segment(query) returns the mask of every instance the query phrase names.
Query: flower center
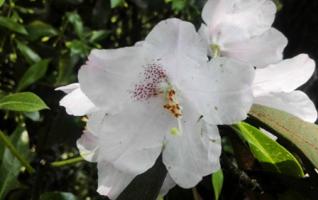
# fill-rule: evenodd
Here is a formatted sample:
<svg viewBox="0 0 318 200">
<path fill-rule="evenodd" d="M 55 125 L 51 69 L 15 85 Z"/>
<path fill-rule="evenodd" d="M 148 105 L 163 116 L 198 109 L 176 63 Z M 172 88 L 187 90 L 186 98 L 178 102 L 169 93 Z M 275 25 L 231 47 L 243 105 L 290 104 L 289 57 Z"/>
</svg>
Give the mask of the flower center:
<svg viewBox="0 0 318 200">
<path fill-rule="evenodd" d="M 163 107 L 171 113 L 174 117 L 178 118 L 182 116 L 182 109 L 179 103 L 176 98 L 176 93 L 174 89 L 170 88 L 167 92 L 165 97 L 167 102 Z"/>
<path fill-rule="evenodd" d="M 182 108 L 179 103 L 176 97 L 176 92 L 172 86 L 169 82 L 167 77 L 166 72 L 160 64 L 155 63 L 153 64 L 149 64 L 145 66 L 145 70 L 140 75 L 139 83 L 134 85 L 134 88 L 132 92 L 132 98 L 139 101 L 143 101 L 148 100 L 152 97 L 155 97 L 159 95 L 163 96 L 166 103 L 162 106 L 176 118 L 180 118 L 182 115 Z"/>
</svg>

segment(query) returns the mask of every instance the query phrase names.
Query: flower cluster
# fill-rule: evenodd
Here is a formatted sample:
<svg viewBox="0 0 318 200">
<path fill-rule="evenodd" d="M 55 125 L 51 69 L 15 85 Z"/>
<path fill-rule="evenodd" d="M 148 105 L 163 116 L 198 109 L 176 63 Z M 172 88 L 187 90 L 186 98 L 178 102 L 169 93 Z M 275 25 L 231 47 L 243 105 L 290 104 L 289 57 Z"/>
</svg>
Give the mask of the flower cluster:
<svg viewBox="0 0 318 200">
<path fill-rule="evenodd" d="M 162 21 L 155 26 L 145 39 L 134 46 L 107 50 L 94 50 L 90 53 L 87 63 L 81 67 L 78 75 L 79 83 L 57 88 L 68 93 L 59 104 L 64 106 L 68 114 L 88 117 L 87 127 L 77 144 L 82 156 L 88 161 L 97 162 L 98 172 L 98 192 L 114 200 L 136 176 L 143 173 L 153 166 L 158 157 L 162 154 L 162 160 L 167 169 L 168 173 L 161 192 L 164 194 L 176 184 L 185 188 L 193 187 L 205 176 L 212 173 L 220 168 L 219 159 L 221 151 L 221 144 L 217 125 L 233 124 L 245 119 L 253 102 L 289 112 L 307 121 L 313 122 L 318 117 L 314 105 L 302 91 L 293 91 L 309 79 L 315 68 L 314 62 L 306 55 L 302 54 L 290 59 L 282 60 L 282 53 L 288 41 L 278 30 L 271 27 L 275 16 L 276 8 L 272 0 L 209 0 L 203 8 L 202 17 L 204 22 L 198 32 L 192 24 L 175 18 Z"/>
</svg>

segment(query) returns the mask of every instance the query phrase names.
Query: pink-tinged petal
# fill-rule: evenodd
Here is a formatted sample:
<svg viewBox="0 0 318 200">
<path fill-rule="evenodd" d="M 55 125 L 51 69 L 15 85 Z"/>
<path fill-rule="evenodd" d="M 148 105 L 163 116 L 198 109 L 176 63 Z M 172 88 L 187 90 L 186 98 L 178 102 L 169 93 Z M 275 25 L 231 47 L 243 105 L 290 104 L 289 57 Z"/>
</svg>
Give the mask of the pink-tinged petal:
<svg viewBox="0 0 318 200">
<path fill-rule="evenodd" d="M 171 176 L 168 173 L 167 175 L 162 186 L 160 190 L 160 194 L 161 196 L 165 196 L 170 190 L 171 189 L 176 186 L 176 184 L 173 180 Z"/>
<path fill-rule="evenodd" d="M 171 128 L 176 126 L 177 122 L 167 111 L 163 109 L 163 102 L 162 98 L 158 98 L 154 99 L 151 99 L 151 102 L 140 102 L 136 101 L 126 105 L 120 112 L 108 114 L 101 112 L 94 113 L 90 115 L 87 128 L 91 132 L 98 138 L 98 160 L 106 161 L 111 164 L 119 170 L 135 175 L 141 174 L 150 168 L 154 164 L 162 149 L 164 135 L 169 132 Z"/>
<path fill-rule="evenodd" d="M 286 93 L 271 93 L 263 96 L 259 96 L 255 98 L 255 103 L 270 107 L 287 112 L 300 118 L 304 120 L 312 123 L 316 121 L 317 117 L 317 112 L 315 106 L 308 96 L 303 92 L 301 91 L 292 91 L 294 92 Z"/>
<path fill-rule="evenodd" d="M 252 85 L 254 77 L 254 71 L 252 67 L 231 59 L 219 57 L 211 60 L 208 64 L 201 66 L 201 70 L 192 70 L 190 76 L 183 79 L 185 80 L 180 84 L 179 89 L 183 92 L 184 98 L 190 101 L 203 116 L 205 120 L 213 124 L 233 124 L 245 119 L 253 102 Z"/>
<path fill-rule="evenodd" d="M 66 111 L 69 115 L 81 116 L 89 114 L 97 110 L 96 106 L 95 106 L 89 98 L 84 94 L 80 88 L 78 88 L 72 91 L 60 100 L 60 106 L 61 106 L 65 107 Z"/>
<path fill-rule="evenodd" d="M 181 119 L 182 130 L 179 135 L 169 134 L 166 135 L 165 144 L 163 151 L 163 161 L 172 179 L 180 186 L 184 188 L 189 188 L 193 187 L 205 176 L 215 171 L 220 168 L 219 162 L 219 158 L 221 151 L 221 143 L 218 130 L 216 126 L 205 123 L 202 119 L 200 121 L 197 114 L 195 116 L 196 111 L 191 105 L 183 104 L 184 115 Z"/>
<path fill-rule="evenodd" d="M 215 42 L 220 45 L 219 40 L 226 42 L 232 42 L 237 41 L 259 35 L 263 33 L 268 30 L 271 26 L 274 20 L 276 11 L 276 7 L 274 3 L 270 0 L 208 0 L 203 9 L 202 14 L 202 18 L 209 28 L 209 33 L 213 40 Z M 231 34 L 233 38 L 229 37 L 228 36 L 228 40 L 222 39 L 223 35 L 228 34 L 224 27 L 236 27 L 237 32 Z M 241 39 L 237 38 L 237 35 L 242 35 Z"/>
<path fill-rule="evenodd" d="M 179 19 L 173 18 L 171 19 L 165 20 L 156 25 L 146 38 L 143 46 L 147 52 L 150 52 L 154 57 L 156 59 L 161 63 L 163 68 L 166 70 L 169 81 L 171 81 L 173 85 L 178 85 L 178 83 L 182 78 L 190 76 L 193 70 L 199 70 L 203 64 L 207 62 L 208 59 L 207 54 L 207 45 L 196 31 L 196 30 L 193 24 L 181 20 Z"/>
<path fill-rule="evenodd" d="M 78 76 L 81 88 L 86 95 L 90 98 L 95 105 L 110 112 L 119 108 L 124 104 L 130 101 L 132 96 L 129 90 L 132 90 L 134 85 L 138 82 L 138 77 L 143 70 L 145 63 L 141 47 L 128 47 L 124 48 L 107 50 L 93 50 L 90 54 L 86 65 L 82 66 Z"/>
<path fill-rule="evenodd" d="M 90 162 L 97 162 L 98 146 L 98 138 L 94 135 L 88 131 L 84 131 L 84 132 L 81 137 L 77 140 L 77 147 L 79 150 L 82 157 L 86 160 Z"/>
<path fill-rule="evenodd" d="M 253 88 L 253 92 L 256 97 L 258 96 L 265 95 L 271 92 L 290 92 L 296 89 L 302 85 L 310 79 L 315 70 L 315 62 L 310 58 L 309 58 L 307 54 L 301 54 L 293 58 L 284 60 L 277 64 L 270 65 L 265 68 L 256 70 L 255 79 Z"/>
<path fill-rule="evenodd" d="M 112 165 L 112 164 L 102 161 L 98 162 L 97 166 L 98 170 L 98 187 L 97 192 L 102 195 L 106 196 L 113 200 L 117 198 L 129 184 L 134 178 L 135 176 L 128 173 L 124 171 L 119 170 Z"/>
<path fill-rule="evenodd" d="M 64 86 L 59 87 L 54 90 L 58 91 L 62 91 L 66 93 L 67 94 L 75 90 L 76 89 L 80 88 L 80 87 L 79 83 L 74 83 Z"/>
<path fill-rule="evenodd" d="M 224 44 L 222 51 L 222 55 L 233 58 L 252 65 L 258 67 L 263 67 L 267 65 L 281 61 L 283 57 L 283 51 L 286 46 L 288 42 L 286 37 L 282 33 L 275 29 L 271 27 L 268 31 L 261 35 L 253 37 L 249 39 L 231 43 Z"/>
</svg>

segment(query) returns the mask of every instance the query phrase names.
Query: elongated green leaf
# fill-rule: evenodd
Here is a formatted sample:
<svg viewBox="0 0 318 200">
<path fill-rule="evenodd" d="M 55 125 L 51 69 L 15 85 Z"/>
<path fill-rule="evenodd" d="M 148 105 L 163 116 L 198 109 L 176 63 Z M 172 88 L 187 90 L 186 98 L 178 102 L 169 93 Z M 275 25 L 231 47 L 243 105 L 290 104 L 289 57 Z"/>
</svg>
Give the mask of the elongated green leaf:
<svg viewBox="0 0 318 200">
<path fill-rule="evenodd" d="M 17 157 L 13 155 L 9 148 L 4 148 L 4 150 L 2 153 L 2 158 L 0 164 L 0 199 L 5 199 L 5 195 L 12 189 L 14 189 L 17 185 L 17 177 L 23 165 L 17 158 Z M 29 140 L 28 135 L 26 131 L 23 127 L 18 127 L 8 140 L 14 147 L 19 154 L 23 159 L 28 160 L 29 156 L 30 156 L 29 145 Z M 1 146 L 5 147 L 2 143 Z"/>
<path fill-rule="evenodd" d="M 84 32 L 84 26 L 80 15 L 76 12 L 68 12 L 66 15 L 68 21 L 72 24 L 76 34 L 81 38 L 83 36 Z"/>
<path fill-rule="evenodd" d="M 42 78 L 45 74 L 47 70 L 49 62 L 49 60 L 45 59 L 36 63 L 29 68 L 24 74 L 20 80 L 17 87 L 17 91 L 20 91 L 24 89 L 37 81 Z"/>
<path fill-rule="evenodd" d="M 32 64 L 40 61 L 41 59 L 41 57 L 29 47 L 24 43 L 19 41 L 17 41 L 17 47 L 18 49 L 25 58 L 26 59 L 28 63 Z"/>
<path fill-rule="evenodd" d="M 50 25 L 45 23 L 45 22 L 37 20 L 35 20 L 26 26 L 27 30 L 29 33 L 28 38 L 33 41 L 36 40 L 37 40 L 43 37 L 49 37 L 54 36 L 58 34 L 58 32 L 55 28 Z"/>
<path fill-rule="evenodd" d="M 266 169 L 273 172 L 280 173 L 296 177 L 303 177 L 304 173 L 301 166 L 295 157 L 286 149 L 278 143 L 270 138 L 258 129 L 246 123 L 242 122 L 234 126 L 234 128 L 243 140 L 245 140 L 249 146 L 251 151 L 254 156 L 262 165 Z"/>
<path fill-rule="evenodd" d="M 111 8 L 114 8 L 123 4 L 124 2 L 124 0 L 111 0 Z"/>
<path fill-rule="evenodd" d="M 215 200 L 218 200 L 220 196 L 222 190 L 224 178 L 222 169 L 221 169 L 216 172 L 212 174 L 212 185 L 213 187 Z"/>
<path fill-rule="evenodd" d="M 6 17 L 0 16 L 0 26 L 1 26 L 15 32 L 26 35 L 28 34 L 27 30 L 24 27 L 24 26 L 16 22 L 10 18 Z"/>
<path fill-rule="evenodd" d="M 40 196 L 40 200 L 78 200 L 78 198 L 74 195 L 72 193 L 64 192 L 46 192 L 48 193 L 44 193 Z"/>
<path fill-rule="evenodd" d="M 10 95 L 5 96 L 0 99 L 0 109 L 8 110 L 13 111 L 32 112 L 33 112 L 48 108 L 46 104 L 36 95 L 34 93 L 28 92 L 24 92 L 22 93 L 17 93 Z"/>
<path fill-rule="evenodd" d="M 314 124 L 306 122 L 288 113 L 264 106 L 258 105 L 253 105 L 253 106 L 249 114 L 253 117 L 257 119 L 265 124 L 272 129 L 278 134 L 290 141 L 300 149 L 308 158 L 312 162 L 317 169 L 318 167 L 318 126 Z"/>
</svg>

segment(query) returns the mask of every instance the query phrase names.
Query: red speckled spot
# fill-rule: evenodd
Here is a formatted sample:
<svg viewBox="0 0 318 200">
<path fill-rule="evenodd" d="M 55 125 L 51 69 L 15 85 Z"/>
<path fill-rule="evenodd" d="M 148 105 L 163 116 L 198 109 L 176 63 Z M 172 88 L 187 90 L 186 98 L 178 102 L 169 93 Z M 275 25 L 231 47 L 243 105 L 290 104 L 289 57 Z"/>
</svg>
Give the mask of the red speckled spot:
<svg viewBox="0 0 318 200">
<path fill-rule="evenodd" d="M 164 70 L 160 64 L 150 64 L 145 67 L 145 71 L 141 74 L 141 79 L 142 81 L 134 86 L 134 90 L 132 92 L 132 97 L 137 100 L 146 100 L 154 96 L 156 96 L 160 93 L 159 88 L 160 83 L 164 82 L 167 78 L 165 70 Z"/>
</svg>

